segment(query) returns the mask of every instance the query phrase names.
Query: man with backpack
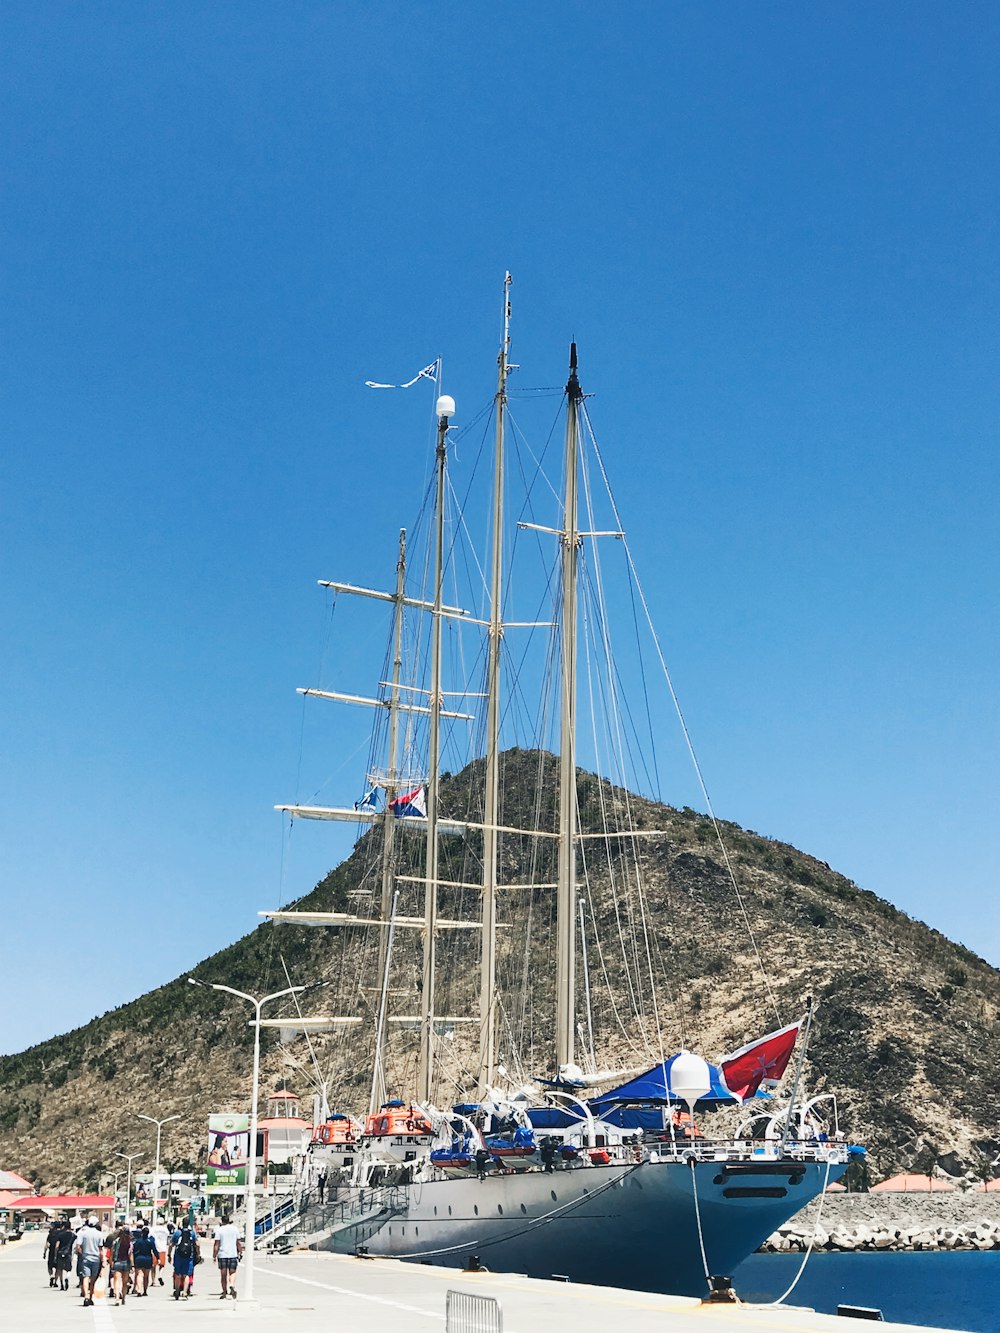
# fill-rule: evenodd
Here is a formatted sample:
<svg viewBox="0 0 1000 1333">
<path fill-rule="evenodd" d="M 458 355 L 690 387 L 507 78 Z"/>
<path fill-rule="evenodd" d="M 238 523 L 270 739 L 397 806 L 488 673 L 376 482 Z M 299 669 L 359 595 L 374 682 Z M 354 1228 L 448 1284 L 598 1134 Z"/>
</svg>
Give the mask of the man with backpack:
<svg viewBox="0 0 1000 1333">
<path fill-rule="evenodd" d="M 58 1247 L 58 1278 L 63 1291 L 69 1291 L 69 1274 L 73 1266 L 72 1257 L 76 1236 L 70 1227 L 68 1218 L 62 1218 L 55 1236 L 55 1240 Z"/>
<path fill-rule="evenodd" d="M 186 1281 L 193 1277 L 195 1264 L 200 1261 L 200 1251 L 196 1232 L 185 1223 L 174 1231 L 170 1240 L 170 1253 L 173 1263 L 173 1298 L 177 1300 L 189 1298 L 185 1289 Z"/>
</svg>

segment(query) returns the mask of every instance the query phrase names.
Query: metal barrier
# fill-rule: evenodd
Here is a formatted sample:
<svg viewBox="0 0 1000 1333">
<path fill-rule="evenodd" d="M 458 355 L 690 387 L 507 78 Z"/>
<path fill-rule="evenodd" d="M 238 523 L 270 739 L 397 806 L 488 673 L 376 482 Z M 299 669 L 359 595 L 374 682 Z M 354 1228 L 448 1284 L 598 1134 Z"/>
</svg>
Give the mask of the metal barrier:
<svg viewBox="0 0 1000 1333">
<path fill-rule="evenodd" d="M 495 1298 L 449 1289 L 446 1298 L 446 1333 L 503 1333 L 502 1309 Z"/>
</svg>

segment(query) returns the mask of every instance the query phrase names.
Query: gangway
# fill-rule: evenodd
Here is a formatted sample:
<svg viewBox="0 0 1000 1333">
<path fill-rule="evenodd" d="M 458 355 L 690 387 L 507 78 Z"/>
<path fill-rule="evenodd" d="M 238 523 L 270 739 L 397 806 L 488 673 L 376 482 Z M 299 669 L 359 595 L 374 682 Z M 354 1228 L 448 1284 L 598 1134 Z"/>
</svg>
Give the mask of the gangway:
<svg viewBox="0 0 1000 1333">
<path fill-rule="evenodd" d="M 299 1213 L 293 1196 L 289 1196 L 279 1202 L 275 1203 L 271 1210 L 255 1219 L 255 1241 L 258 1245 L 264 1240 L 270 1241 L 290 1229 L 298 1219 Z"/>
</svg>

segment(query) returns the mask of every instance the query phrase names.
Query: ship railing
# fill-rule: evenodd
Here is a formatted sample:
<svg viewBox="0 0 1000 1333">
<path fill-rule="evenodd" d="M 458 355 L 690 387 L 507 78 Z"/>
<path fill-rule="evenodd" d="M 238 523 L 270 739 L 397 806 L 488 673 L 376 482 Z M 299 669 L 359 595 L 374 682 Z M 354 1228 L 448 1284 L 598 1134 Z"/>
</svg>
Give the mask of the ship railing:
<svg viewBox="0 0 1000 1333">
<path fill-rule="evenodd" d="M 325 1225 L 335 1227 L 342 1226 L 385 1213 L 393 1214 L 404 1211 L 407 1206 L 407 1196 L 405 1191 L 396 1186 L 377 1186 L 356 1189 L 346 1196 L 327 1201 L 320 1209 Z"/>
<path fill-rule="evenodd" d="M 811 1140 L 807 1141 L 788 1140 L 783 1144 L 778 1140 L 715 1139 L 671 1137 L 667 1136 L 642 1144 L 644 1160 L 688 1160 L 692 1157 L 705 1161 L 770 1162 L 789 1159 L 808 1162 L 840 1161 L 846 1150 L 845 1145 L 836 1141 Z"/>
</svg>

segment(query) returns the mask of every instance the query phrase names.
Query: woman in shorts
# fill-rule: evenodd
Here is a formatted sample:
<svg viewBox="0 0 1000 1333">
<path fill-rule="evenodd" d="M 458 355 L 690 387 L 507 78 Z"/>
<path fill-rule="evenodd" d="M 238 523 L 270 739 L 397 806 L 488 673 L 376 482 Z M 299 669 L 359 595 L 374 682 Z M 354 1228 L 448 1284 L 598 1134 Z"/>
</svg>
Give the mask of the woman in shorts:
<svg viewBox="0 0 1000 1333">
<path fill-rule="evenodd" d="M 135 1296 L 147 1296 L 150 1278 L 156 1252 L 156 1246 L 150 1235 L 149 1226 L 143 1226 L 132 1238 L 132 1252 L 135 1275 Z"/>
<path fill-rule="evenodd" d="M 132 1238 L 129 1229 L 121 1224 L 111 1246 L 111 1268 L 115 1293 L 117 1298 L 116 1304 L 124 1306 L 132 1267 Z"/>
</svg>

